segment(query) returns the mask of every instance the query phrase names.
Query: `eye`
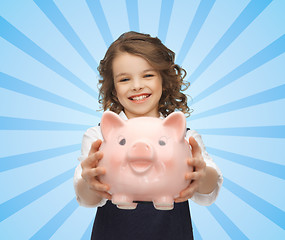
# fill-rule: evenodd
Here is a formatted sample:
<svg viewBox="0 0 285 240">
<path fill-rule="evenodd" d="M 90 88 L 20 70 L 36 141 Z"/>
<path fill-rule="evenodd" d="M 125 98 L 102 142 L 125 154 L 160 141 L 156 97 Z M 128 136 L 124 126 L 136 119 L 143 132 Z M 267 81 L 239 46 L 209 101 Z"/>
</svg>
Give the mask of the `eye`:
<svg viewBox="0 0 285 240">
<path fill-rule="evenodd" d="M 126 144 L 126 139 L 124 137 L 120 136 L 118 140 L 119 144 L 123 146 L 124 145 Z"/>
<path fill-rule="evenodd" d="M 119 82 L 124 82 L 129 81 L 129 78 L 122 78 L 124 79 L 120 79 Z"/>
<path fill-rule="evenodd" d="M 152 74 L 148 74 L 144 75 L 145 78 L 149 78 L 155 76 Z"/>
<path fill-rule="evenodd" d="M 125 145 L 126 143 L 126 139 L 124 138 L 120 140 L 119 144 L 121 145 Z"/>
<path fill-rule="evenodd" d="M 165 146 L 167 142 L 167 138 L 164 136 L 160 138 L 159 141 L 159 145 L 161 146 Z"/>
</svg>

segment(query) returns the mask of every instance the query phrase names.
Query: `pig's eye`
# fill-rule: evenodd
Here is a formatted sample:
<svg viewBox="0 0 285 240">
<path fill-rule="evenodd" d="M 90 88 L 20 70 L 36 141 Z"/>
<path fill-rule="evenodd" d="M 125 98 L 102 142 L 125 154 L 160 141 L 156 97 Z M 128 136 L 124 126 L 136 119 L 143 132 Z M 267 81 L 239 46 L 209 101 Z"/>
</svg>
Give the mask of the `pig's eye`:
<svg viewBox="0 0 285 240">
<path fill-rule="evenodd" d="M 164 146 L 165 146 L 167 142 L 167 138 L 165 137 L 161 137 L 159 140 L 159 145 Z"/>
<path fill-rule="evenodd" d="M 119 144 L 121 145 L 125 145 L 126 143 L 126 139 L 121 139 L 123 140 L 120 140 Z"/>
<path fill-rule="evenodd" d="M 120 145 L 122 145 L 122 146 L 126 144 L 126 139 L 124 137 L 120 136 L 118 140 Z"/>
</svg>

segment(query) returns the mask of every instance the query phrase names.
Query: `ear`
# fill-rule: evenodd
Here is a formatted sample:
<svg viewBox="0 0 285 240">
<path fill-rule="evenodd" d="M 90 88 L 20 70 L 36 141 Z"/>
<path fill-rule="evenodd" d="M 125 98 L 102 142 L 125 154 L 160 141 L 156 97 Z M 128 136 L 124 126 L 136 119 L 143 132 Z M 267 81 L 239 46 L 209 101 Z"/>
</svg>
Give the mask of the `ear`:
<svg viewBox="0 0 285 240">
<path fill-rule="evenodd" d="M 186 126 L 186 119 L 183 113 L 181 112 L 173 112 L 175 113 L 171 113 L 168 117 L 163 120 L 163 126 L 168 128 L 172 129 L 176 139 L 179 141 L 183 140 L 184 141 Z"/>
<path fill-rule="evenodd" d="M 104 111 L 100 124 L 101 130 L 104 141 L 108 141 L 110 138 L 112 132 L 118 128 L 123 127 L 125 124 L 124 120 L 123 120 L 115 113 L 111 111 L 106 111 L 105 113 Z"/>
</svg>

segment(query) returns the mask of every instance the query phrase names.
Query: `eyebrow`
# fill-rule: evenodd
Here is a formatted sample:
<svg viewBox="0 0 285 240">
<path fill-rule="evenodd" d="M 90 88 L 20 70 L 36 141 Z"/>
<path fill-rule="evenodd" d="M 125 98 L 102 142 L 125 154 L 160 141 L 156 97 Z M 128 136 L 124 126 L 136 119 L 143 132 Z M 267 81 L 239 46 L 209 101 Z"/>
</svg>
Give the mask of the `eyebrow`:
<svg viewBox="0 0 285 240">
<path fill-rule="evenodd" d="M 124 75 L 127 75 L 127 73 L 120 73 L 116 75 L 115 78 L 117 78 Z"/>
<path fill-rule="evenodd" d="M 130 73 L 120 73 L 116 75 L 115 78 L 117 78 L 121 76 L 127 75 Z M 141 72 L 143 73 L 151 71 L 157 71 L 155 69 L 151 68 L 152 69 L 147 69 Z"/>
<path fill-rule="evenodd" d="M 152 69 L 147 69 L 142 72 L 144 73 L 150 71 L 157 71 L 155 69 L 151 68 Z"/>
</svg>

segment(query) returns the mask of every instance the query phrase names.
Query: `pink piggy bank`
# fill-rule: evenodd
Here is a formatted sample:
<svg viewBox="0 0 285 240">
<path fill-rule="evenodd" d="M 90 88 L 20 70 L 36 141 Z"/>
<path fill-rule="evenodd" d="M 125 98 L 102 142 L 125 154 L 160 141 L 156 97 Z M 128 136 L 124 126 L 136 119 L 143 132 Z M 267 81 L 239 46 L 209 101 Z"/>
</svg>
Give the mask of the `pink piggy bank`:
<svg viewBox="0 0 285 240">
<path fill-rule="evenodd" d="M 135 209 L 138 204 L 133 201 L 152 201 L 156 209 L 163 210 L 168 210 L 173 209 L 173 203 L 175 198 L 179 196 L 180 191 L 186 188 L 189 184 L 189 180 L 185 180 L 185 173 L 194 170 L 187 164 L 187 160 L 191 156 L 191 147 L 185 139 L 185 134 L 186 120 L 184 114 L 180 112 L 173 113 L 163 120 L 158 118 L 146 117 L 133 118 L 127 121 L 123 120 L 116 114 L 110 111 L 104 113 L 100 124 L 102 135 L 104 140 L 100 148 L 103 153 L 103 157 L 99 162 L 99 166 L 103 166 L 106 170 L 106 174 L 100 177 L 100 181 L 109 185 L 112 196 L 112 203 L 117 205 L 118 208 L 125 209 Z"/>
</svg>

